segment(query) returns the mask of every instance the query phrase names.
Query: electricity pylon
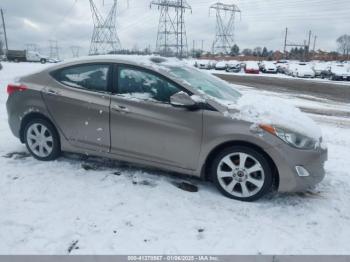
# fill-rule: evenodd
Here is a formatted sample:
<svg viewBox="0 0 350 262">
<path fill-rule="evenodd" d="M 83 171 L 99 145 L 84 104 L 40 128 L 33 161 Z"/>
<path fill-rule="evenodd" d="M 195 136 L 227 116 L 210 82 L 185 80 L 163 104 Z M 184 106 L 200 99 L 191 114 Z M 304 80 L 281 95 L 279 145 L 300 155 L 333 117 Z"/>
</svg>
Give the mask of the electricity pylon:
<svg viewBox="0 0 350 262">
<path fill-rule="evenodd" d="M 218 53 L 229 54 L 231 50 L 235 43 L 234 33 L 235 27 L 235 22 L 236 14 L 241 12 L 237 5 L 233 4 L 225 4 L 218 2 L 210 6 L 210 10 L 216 10 L 216 34 L 215 39 L 213 43 L 212 50 L 213 48 L 213 53 Z M 226 16 L 229 19 L 225 19 Z"/>
<path fill-rule="evenodd" d="M 6 30 L 5 19 L 3 9 L 0 9 L 0 55 L 4 55 L 7 52 L 8 48 L 8 44 Z"/>
<path fill-rule="evenodd" d="M 71 50 L 72 52 L 73 58 L 78 58 L 79 56 L 80 50 L 80 46 L 71 46 Z"/>
<path fill-rule="evenodd" d="M 94 27 L 90 48 L 89 55 L 97 55 L 102 54 L 115 53 L 116 51 L 121 49 L 121 44 L 117 34 L 116 26 L 117 4 L 117 0 L 113 0 L 113 4 L 108 14 L 105 18 L 101 15 L 96 5 L 95 4 L 94 0 L 89 0 L 93 19 Z"/>
<path fill-rule="evenodd" d="M 60 59 L 59 53 L 59 49 L 58 42 L 57 40 L 49 40 L 49 57 L 53 59 Z"/>
<path fill-rule="evenodd" d="M 191 6 L 184 0 L 154 0 L 151 2 L 151 6 L 157 6 L 160 11 L 160 15 L 159 22 L 157 38 L 156 47 L 157 52 L 161 55 L 166 56 L 176 56 L 180 58 L 187 57 L 188 55 L 188 47 L 184 14 L 186 10 L 192 11 Z"/>
</svg>

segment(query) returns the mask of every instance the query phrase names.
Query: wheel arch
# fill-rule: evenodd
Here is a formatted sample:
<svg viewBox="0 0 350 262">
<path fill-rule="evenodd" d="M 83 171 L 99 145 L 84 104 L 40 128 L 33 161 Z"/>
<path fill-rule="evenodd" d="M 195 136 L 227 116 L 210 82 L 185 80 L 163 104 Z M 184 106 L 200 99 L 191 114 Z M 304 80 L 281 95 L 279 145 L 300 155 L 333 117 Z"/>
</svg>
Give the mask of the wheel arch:
<svg viewBox="0 0 350 262">
<path fill-rule="evenodd" d="M 19 131 L 20 141 L 23 143 L 25 143 L 25 127 L 26 127 L 28 123 L 34 119 L 41 119 L 49 122 L 53 127 L 54 128 L 58 138 L 60 144 L 60 138 L 59 133 L 55 125 L 48 117 L 41 113 L 35 112 L 34 112 L 27 114 L 22 120 L 20 126 L 20 133 Z"/>
<path fill-rule="evenodd" d="M 265 157 L 269 164 L 272 170 L 273 174 L 273 185 L 274 189 L 278 189 L 280 179 L 278 170 L 277 166 L 272 158 L 266 152 L 264 149 L 257 145 L 249 142 L 238 140 L 236 141 L 229 141 L 221 144 L 215 147 L 208 155 L 201 169 L 201 178 L 208 181 L 210 180 L 210 166 L 215 157 L 218 153 L 226 148 L 234 146 L 245 146 L 253 149 L 260 153 Z"/>
</svg>

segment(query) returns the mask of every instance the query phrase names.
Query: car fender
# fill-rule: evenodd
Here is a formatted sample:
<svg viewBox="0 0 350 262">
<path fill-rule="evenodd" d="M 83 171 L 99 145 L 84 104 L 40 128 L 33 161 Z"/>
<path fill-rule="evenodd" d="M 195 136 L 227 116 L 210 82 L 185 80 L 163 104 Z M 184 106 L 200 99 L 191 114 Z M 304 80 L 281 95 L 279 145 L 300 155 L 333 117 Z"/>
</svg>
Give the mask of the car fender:
<svg viewBox="0 0 350 262">
<path fill-rule="evenodd" d="M 253 123 L 240 120 L 234 120 L 221 114 L 218 112 L 204 112 L 203 135 L 203 141 L 198 163 L 197 173 L 200 174 L 203 166 L 207 163 L 208 157 L 218 148 L 224 145 L 232 145 L 235 143 L 244 143 L 252 145 L 259 148 L 268 154 L 271 148 L 276 147 L 284 142 L 269 133 L 263 131 Z M 270 157 L 274 160 L 272 156 Z"/>
</svg>

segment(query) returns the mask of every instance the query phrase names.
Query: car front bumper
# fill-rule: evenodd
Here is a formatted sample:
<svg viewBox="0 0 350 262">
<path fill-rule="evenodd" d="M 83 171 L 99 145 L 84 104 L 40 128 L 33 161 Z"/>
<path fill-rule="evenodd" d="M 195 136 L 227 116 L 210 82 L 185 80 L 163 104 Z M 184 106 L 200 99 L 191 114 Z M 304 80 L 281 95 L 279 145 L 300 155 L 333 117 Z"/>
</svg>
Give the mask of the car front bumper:
<svg viewBox="0 0 350 262">
<path fill-rule="evenodd" d="M 316 185 L 322 181 L 326 174 L 324 167 L 325 162 L 328 160 L 328 149 L 318 148 L 314 150 L 301 150 L 293 148 L 286 144 L 282 144 L 272 149 L 270 153 L 277 167 L 279 174 L 279 181 L 278 192 L 302 192 Z M 303 169 L 307 172 L 302 172 Z"/>
</svg>

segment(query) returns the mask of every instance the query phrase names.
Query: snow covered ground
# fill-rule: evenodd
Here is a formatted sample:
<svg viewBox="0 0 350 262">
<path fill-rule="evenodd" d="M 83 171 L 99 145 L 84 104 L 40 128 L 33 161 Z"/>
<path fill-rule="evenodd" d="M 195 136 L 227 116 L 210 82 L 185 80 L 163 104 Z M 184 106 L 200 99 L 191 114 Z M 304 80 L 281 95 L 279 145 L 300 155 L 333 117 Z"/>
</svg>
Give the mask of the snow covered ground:
<svg viewBox="0 0 350 262">
<path fill-rule="evenodd" d="M 316 115 L 311 115 L 321 126 L 329 148 L 329 160 L 326 165 L 327 177 L 316 189 L 303 194 L 281 194 L 269 196 L 256 203 L 244 203 L 228 199 L 220 195 L 213 185 L 193 179 L 182 178 L 159 172 L 140 169 L 101 159 L 87 159 L 74 155 L 65 156 L 56 161 L 48 163 L 38 162 L 29 156 L 24 146 L 15 139 L 8 128 L 5 104 L 7 99 L 6 84 L 17 76 L 28 73 L 44 66 L 37 64 L 14 64 L 5 63 L 0 75 L 0 254 L 209 254 L 350 254 L 349 238 L 350 232 L 350 134 L 350 119 Z M 313 108 L 335 108 L 346 112 L 350 110 L 348 105 L 334 103 L 329 101 L 269 92 L 264 95 L 279 97 L 298 106 Z M 178 188 L 176 184 L 185 180 L 197 185 L 200 190 L 196 193 L 189 193 Z M 253 94 L 260 92 L 252 88 L 237 86 L 243 93 Z"/>
</svg>

